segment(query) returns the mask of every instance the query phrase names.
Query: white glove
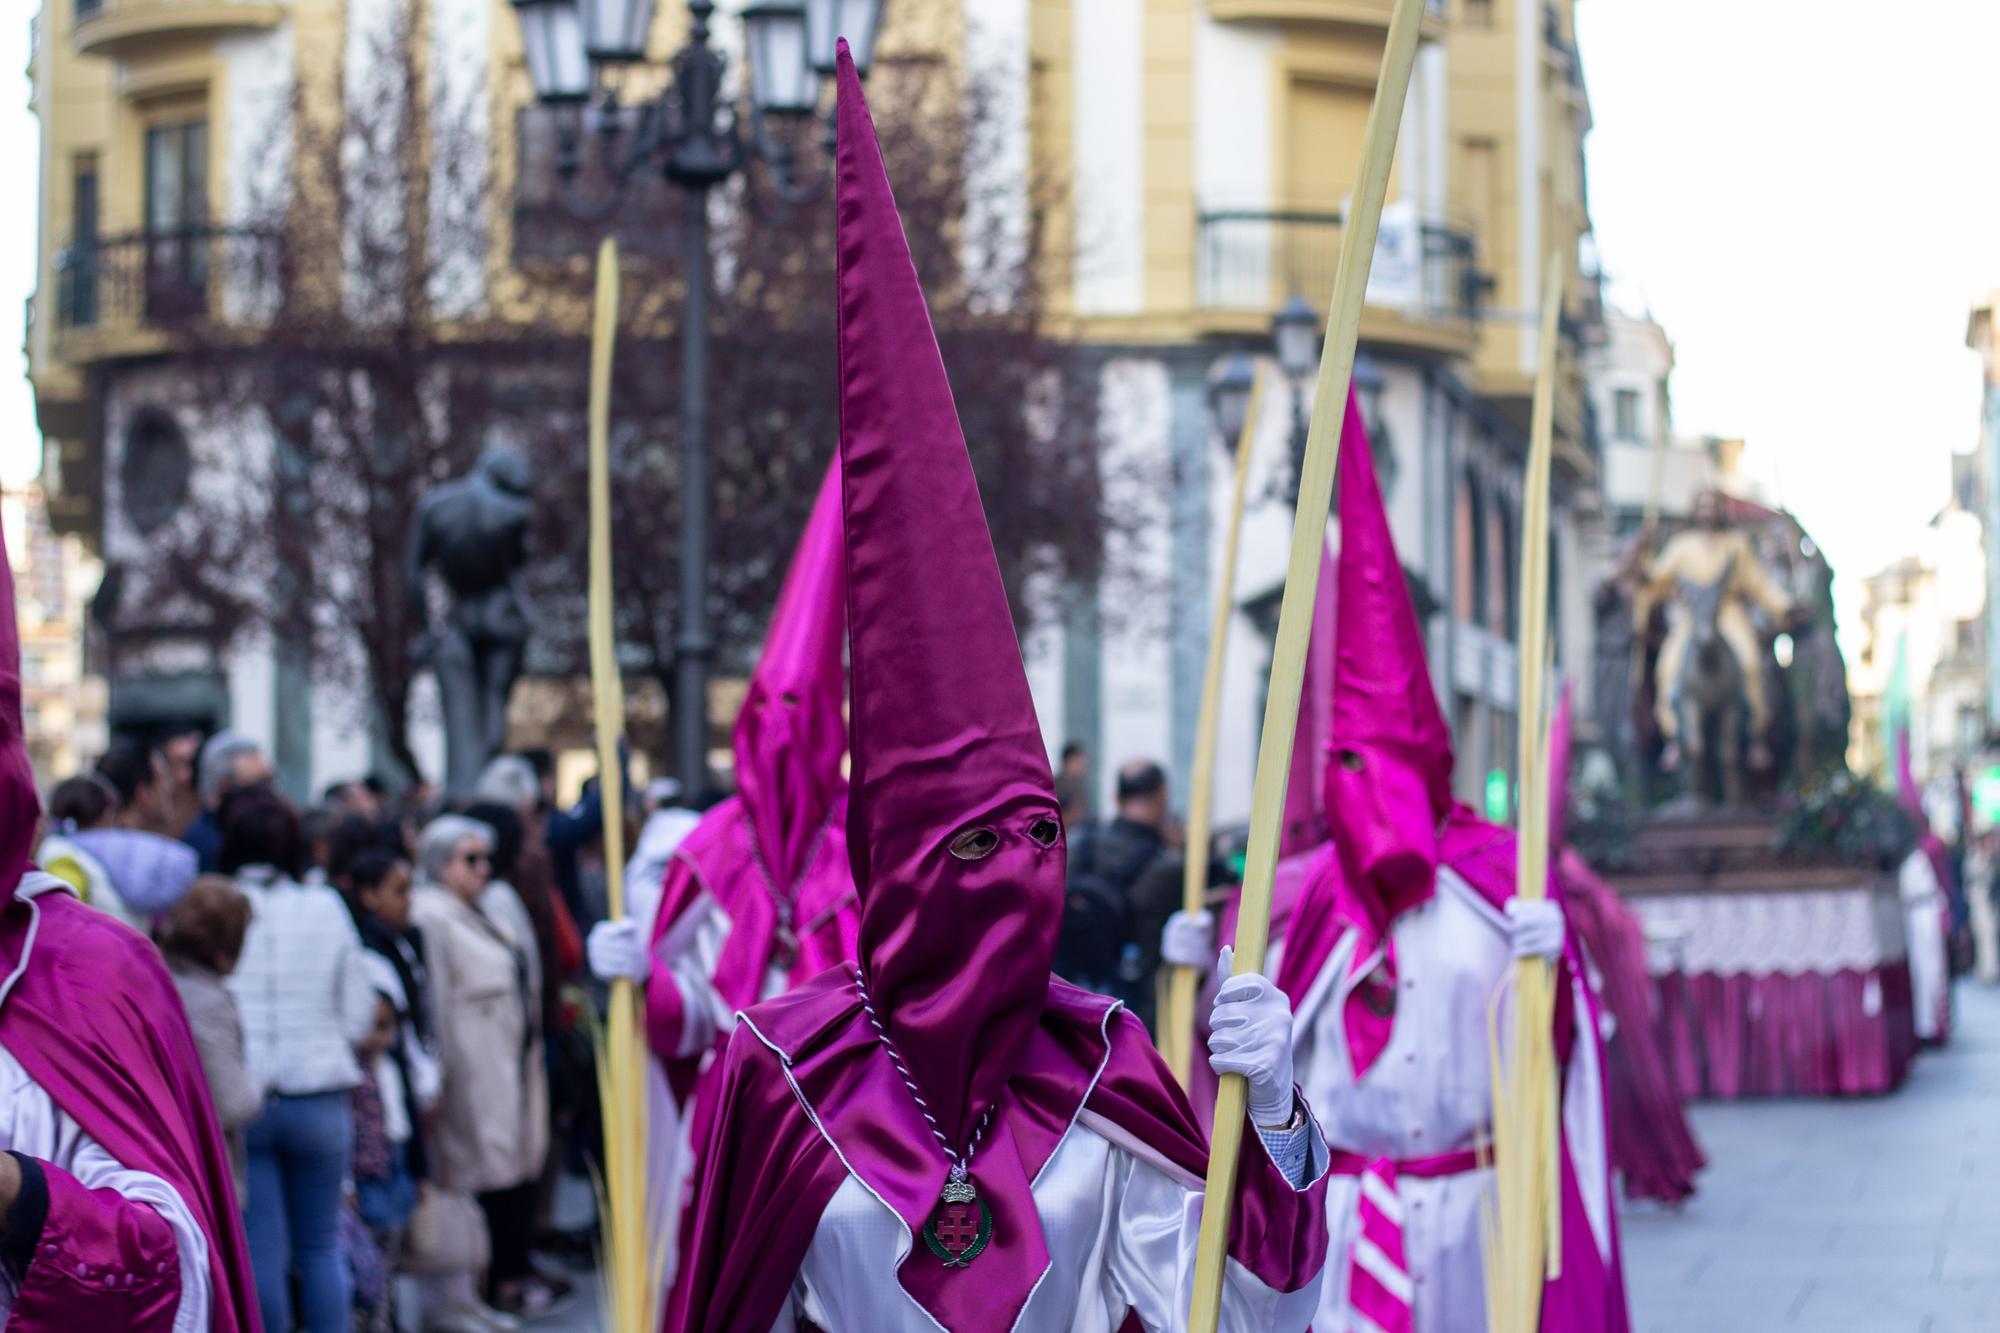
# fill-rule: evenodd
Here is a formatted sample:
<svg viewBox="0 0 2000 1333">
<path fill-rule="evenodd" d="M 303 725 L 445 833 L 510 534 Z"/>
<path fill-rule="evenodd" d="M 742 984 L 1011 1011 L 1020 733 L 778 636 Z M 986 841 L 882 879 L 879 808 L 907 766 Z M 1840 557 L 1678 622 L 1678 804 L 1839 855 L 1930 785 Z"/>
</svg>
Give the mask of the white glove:
<svg viewBox="0 0 2000 1333">
<path fill-rule="evenodd" d="M 1561 909 L 1556 903 L 1545 899 L 1527 899 L 1515 897 L 1506 901 L 1505 910 L 1509 924 L 1509 938 L 1515 958 L 1539 957 L 1553 962 L 1561 955 L 1565 937 L 1565 926 Z"/>
<path fill-rule="evenodd" d="M 608 982 L 626 978 L 636 984 L 644 984 L 651 972 L 652 960 L 649 944 L 642 936 L 638 922 L 629 916 L 621 920 L 599 922 L 591 928 L 586 941 L 586 951 L 589 968 L 598 979 Z"/>
<path fill-rule="evenodd" d="M 1197 968 L 1205 967 L 1215 948 L 1214 941 L 1215 926 L 1213 913 L 1205 910 L 1191 913 L 1183 910 L 1171 913 L 1163 930 L 1160 949 L 1161 961 L 1172 965 Z"/>
<path fill-rule="evenodd" d="M 1240 1073 L 1249 1082 L 1248 1113 L 1254 1125 L 1273 1128 L 1291 1123 L 1295 1091 L 1292 1070 L 1292 1016 L 1287 998 L 1267 977 L 1254 973 L 1232 977 L 1233 948 L 1225 945 L 1217 961 L 1217 975 L 1227 978 L 1219 989 L 1211 1011 L 1210 1064 L 1218 1074 Z"/>
</svg>

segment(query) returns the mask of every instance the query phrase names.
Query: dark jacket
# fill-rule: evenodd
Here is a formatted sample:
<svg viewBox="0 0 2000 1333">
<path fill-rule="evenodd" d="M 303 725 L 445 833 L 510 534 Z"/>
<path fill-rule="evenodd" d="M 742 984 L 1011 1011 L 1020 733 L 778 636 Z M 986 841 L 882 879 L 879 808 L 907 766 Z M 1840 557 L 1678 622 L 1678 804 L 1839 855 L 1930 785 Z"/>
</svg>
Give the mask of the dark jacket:
<svg viewBox="0 0 2000 1333">
<path fill-rule="evenodd" d="M 1123 892 L 1130 915 L 1130 933 L 1125 943 L 1136 948 L 1136 956 L 1130 950 L 1115 991 L 1150 1028 L 1153 1020 L 1155 975 L 1159 964 L 1159 942 L 1167 917 L 1180 906 L 1182 865 L 1157 828 L 1118 815 L 1103 825 L 1090 828 L 1072 840 L 1070 872 L 1073 878 L 1080 871 L 1094 874 Z"/>
<path fill-rule="evenodd" d="M 403 987 L 408 1007 L 406 1020 L 416 1039 L 434 1049 L 427 971 L 424 962 L 423 937 L 414 925 L 399 933 L 375 917 L 363 912 L 357 914 L 357 925 L 364 948 L 383 956 L 395 971 Z M 429 1169 L 423 1131 L 424 1117 L 418 1099 L 409 1054 L 405 1048 L 410 1032 L 400 1032 L 390 1052 L 398 1067 L 412 1133 L 406 1147 L 406 1167 L 413 1180 L 428 1179 Z"/>
</svg>

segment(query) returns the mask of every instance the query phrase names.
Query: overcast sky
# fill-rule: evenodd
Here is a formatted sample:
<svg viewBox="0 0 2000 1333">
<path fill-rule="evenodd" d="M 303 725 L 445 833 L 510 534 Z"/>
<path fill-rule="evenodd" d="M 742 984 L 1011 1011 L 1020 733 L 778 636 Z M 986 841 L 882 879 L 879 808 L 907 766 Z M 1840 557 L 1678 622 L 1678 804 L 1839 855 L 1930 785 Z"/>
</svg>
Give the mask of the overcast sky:
<svg viewBox="0 0 2000 1333">
<path fill-rule="evenodd" d="M 1590 200 L 1600 251 L 1621 304 L 1652 309 L 1677 347 L 1672 400 L 1679 430 L 1748 438 L 1757 468 L 1829 551 L 1852 606 L 1854 579 L 1894 559 L 1949 494 L 1949 453 L 1975 447 L 1980 395 L 1978 358 L 1963 345 L 1969 307 L 2000 279 L 2000 169 L 1994 161 L 1993 61 L 2000 50 L 2000 2 L 1939 0 L 1901 7 L 1836 0 L 1580 0 L 1578 26 L 1596 127 L 1589 141 Z"/>
<path fill-rule="evenodd" d="M 39 165 L 36 120 L 28 109 L 30 85 L 27 79 L 29 7 L 6 6 L 9 12 L 0 17 L 0 177 L 14 181 L 12 205 L 0 209 L 0 484 L 16 486 L 32 478 L 39 467 L 40 451 L 22 346 L 24 304 L 34 287 L 36 252 L 36 209 L 31 203 L 37 192 Z"/>
<path fill-rule="evenodd" d="M 2000 166 L 1994 165 L 1993 61 L 2000 50 L 2000 4 L 1993 0 L 1929 0 L 1901 11 L 1866 0 L 1580 0 L 1579 29 L 1596 122 L 1589 153 L 1592 214 L 1616 299 L 1653 310 L 1677 346 L 1674 405 L 1681 430 L 1749 438 L 1757 465 L 1850 577 L 1893 559 L 1947 494 L 1949 451 L 1973 447 L 1978 417 L 1977 361 L 1962 345 L 1969 304 L 2000 279 Z M 17 204 L 0 217 L 0 480 L 21 482 L 39 460 L 31 404 L 18 359 L 20 313 L 33 281 L 36 123 L 26 109 L 27 20 L 17 11 L 0 22 L 0 165 L 17 185 Z"/>
</svg>

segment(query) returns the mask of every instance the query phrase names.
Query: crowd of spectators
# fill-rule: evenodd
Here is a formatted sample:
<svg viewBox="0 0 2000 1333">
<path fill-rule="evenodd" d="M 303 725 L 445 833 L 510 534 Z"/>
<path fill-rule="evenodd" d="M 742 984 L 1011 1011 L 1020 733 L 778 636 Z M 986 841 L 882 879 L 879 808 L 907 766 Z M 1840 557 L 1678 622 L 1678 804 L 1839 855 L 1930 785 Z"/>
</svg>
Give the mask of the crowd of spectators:
<svg viewBox="0 0 2000 1333">
<path fill-rule="evenodd" d="M 596 1096 L 581 930 L 604 915 L 600 803 L 594 786 L 571 808 L 557 806 L 553 762 L 545 752 L 499 756 L 463 800 L 365 778 L 332 784 L 306 809 L 281 794 L 268 758 L 254 741 L 229 732 L 117 741 L 90 771 L 51 790 L 37 859 L 88 902 L 151 937 L 162 951 L 188 1015 L 232 1158 L 265 1329 L 509 1329 L 558 1309 L 573 1283 L 553 1254 L 588 1252 L 589 1240 L 554 1228 L 552 1204 L 559 1173 L 584 1174 L 595 1142 Z"/>
</svg>

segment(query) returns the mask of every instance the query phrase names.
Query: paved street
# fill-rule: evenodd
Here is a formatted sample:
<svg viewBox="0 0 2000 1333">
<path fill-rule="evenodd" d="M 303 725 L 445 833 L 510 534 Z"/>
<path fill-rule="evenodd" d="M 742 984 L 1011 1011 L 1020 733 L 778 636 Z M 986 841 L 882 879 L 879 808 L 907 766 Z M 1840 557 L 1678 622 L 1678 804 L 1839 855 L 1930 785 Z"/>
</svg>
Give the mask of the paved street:
<svg viewBox="0 0 2000 1333">
<path fill-rule="evenodd" d="M 1823 1333 L 1959 1333 L 2000 1328 L 2000 994 L 1963 982 L 1957 991 L 1959 1032 L 1950 1049 L 1921 1055 L 1909 1082 L 1891 1098 L 1853 1102 L 1784 1101 L 1702 1105 L 1695 1124 L 1711 1162 L 1696 1199 L 1680 1213 L 1638 1207 L 1625 1212 L 1624 1246 L 1635 1328 L 1642 1333 L 1751 1333 L 1796 1328 Z"/>
<path fill-rule="evenodd" d="M 1624 1215 L 1625 1258 L 1636 1333 L 1759 1333 L 1796 1328 L 1821 1333 L 1987 1333 L 2000 1328 L 2000 994 L 1962 982 L 1957 993 L 1959 1032 L 1951 1048 L 1921 1056 L 1909 1082 L 1892 1098 L 1848 1102 L 1792 1101 L 1702 1105 L 1696 1109 L 1697 1129 L 1711 1162 L 1695 1201 L 1677 1213 L 1651 1207 L 1630 1208 Z M 586 1277 L 582 1302 L 536 1327 L 580 1331 L 598 1326 Z"/>
</svg>

